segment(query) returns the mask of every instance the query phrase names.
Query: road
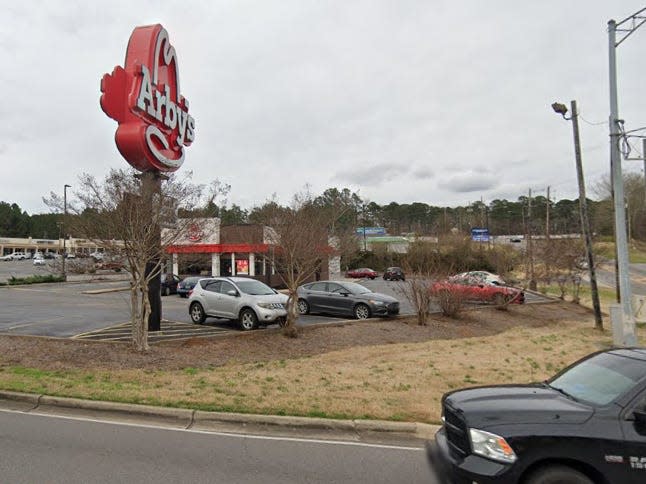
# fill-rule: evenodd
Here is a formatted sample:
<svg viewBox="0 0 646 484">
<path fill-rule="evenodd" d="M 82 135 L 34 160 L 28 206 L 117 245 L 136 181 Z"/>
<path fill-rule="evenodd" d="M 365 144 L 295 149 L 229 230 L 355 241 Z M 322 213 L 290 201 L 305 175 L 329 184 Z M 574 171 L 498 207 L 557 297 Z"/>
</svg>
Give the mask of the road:
<svg viewBox="0 0 646 484">
<path fill-rule="evenodd" d="M 148 423 L 103 421 L 88 417 L 32 414 L 14 410 L 0 410 L 0 425 L 2 436 L 0 440 L 0 473 L 3 482 L 21 483 L 46 482 L 51 484 L 100 483 L 219 483 L 256 484 L 351 483 L 355 484 L 434 483 L 421 443 L 417 441 L 402 445 L 377 444 L 343 440 L 324 440 L 302 436 L 294 437 L 266 434 L 220 433 L 164 427 Z"/>
<path fill-rule="evenodd" d="M 630 264 L 631 289 L 633 294 L 638 295 L 646 295 L 646 264 L 640 263 Z M 614 261 L 610 261 L 599 266 L 596 271 L 598 284 L 604 286 L 614 289 L 616 285 Z M 587 271 L 585 274 L 587 280 Z"/>
</svg>

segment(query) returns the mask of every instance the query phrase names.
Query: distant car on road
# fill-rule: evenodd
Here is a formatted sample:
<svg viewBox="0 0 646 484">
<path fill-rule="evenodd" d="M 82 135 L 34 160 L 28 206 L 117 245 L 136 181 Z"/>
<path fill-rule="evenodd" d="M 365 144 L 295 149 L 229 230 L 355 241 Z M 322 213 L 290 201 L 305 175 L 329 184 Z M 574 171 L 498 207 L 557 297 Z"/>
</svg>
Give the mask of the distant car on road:
<svg viewBox="0 0 646 484">
<path fill-rule="evenodd" d="M 204 277 L 198 276 L 192 276 L 185 278 L 179 282 L 176 291 L 179 296 L 184 298 L 188 298 L 190 292 L 195 286 L 199 280 Z"/>
<path fill-rule="evenodd" d="M 213 317 L 237 320 L 241 329 L 245 331 L 256 329 L 260 325 L 266 325 L 274 323 L 284 325 L 287 315 L 286 306 L 288 298 L 285 294 L 279 293 L 265 284 L 255 279 L 240 277 L 216 277 L 200 279 L 191 292 L 189 298 L 189 314 L 193 322 L 201 325 L 207 317 Z"/>
<path fill-rule="evenodd" d="M 13 256 L 12 254 L 8 254 L 6 255 L 0 256 L 0 261 L 11 261 L 13 260 Z"/>
<path fill-rule="evenodd" d="M 11 254 L 12 258 L 12 260 L 25 260 L 27 257 L 25 253 L 23 252 L 13 252 L 15 253 Z"/>
<path fill-rule="evenodd" d="M 365 319 L 375 316 L 393 316 L 399 313 L 399 301 L 395 298 L 386 294 L 376 293 L 359 284 L 353 282 L 331 281 L 318 281 L 302 285 L 298 289 L 298 310 L 300 314 L 307 314 L 313 312 L 352 316 L 357 319 Z"/>
<path fill-rule="evenodd" d="M 365 278 L 374 279 L 378 276 L 377 272 L 369 268 L 360 268 L 356 269 L 349 270 L 345 275 L 350 278 Z"/>
<path fill-rule="evenodd" d="M 383 278 L 385 280 L 392 280 L 396 281 L 398 280 L 405 281 L 405 275 L 403 271 L 400 267 L 389 267 L 384 271 Z"/>
<path fill-rule="evenodd" d="M 442 281 L 435 282 L 431 287 L 431 295 L 435 297 L 441 297 L 445 294 L 452 296 L 458 297 L 464 301 L 483 303 L 491 303 L 499 306 L 510 303 L 523 304 L 525 301 L 525 293 L 520 289 L 503 285 L 499 285 L 498 281 L 490 281 L 483 277 L 475 277 L 467 273 L 462 273 Z"/>
<path fill-rule="evenodd" d="M 46 265 L 46 261 L 45 261 L 44 257 L 40 256 L 42 257 L 35 257 L 32 262 L 34 266 L 42 266 Z"/>
</svg>

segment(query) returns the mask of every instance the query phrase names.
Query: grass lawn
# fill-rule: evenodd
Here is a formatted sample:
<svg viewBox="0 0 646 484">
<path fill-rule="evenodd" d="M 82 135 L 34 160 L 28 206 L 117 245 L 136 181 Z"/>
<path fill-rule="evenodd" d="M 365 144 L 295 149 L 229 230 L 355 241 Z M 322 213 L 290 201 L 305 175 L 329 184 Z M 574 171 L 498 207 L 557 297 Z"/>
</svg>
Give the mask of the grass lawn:
<svg viewBox="0 0 646 484">
<path fill-rule="evenodd" d="M 232 358 L 219 367 L 200 364 L 200 347 L 191 348 L 196 364 L 172 369 L 128 368 L 89 369 L 58 361 L 48 368 L 27 364 L 11 356 L 7 348 L 0 357 L 0 389 L 62 396 L 218 411 L 339 418 L 363 418 L 440 423 L 440 397 L 446 391 L 473 385 L 541 381 L 587 353 L 611 346 L 611 331 L 594 331 L 592 313 L 579 305 L 564 303 L 516 306 L 508 311 L 480 310 L 470 316 L 474 321 L 501 318 L 514 323 L 511 328 L 497 334 L 455 339 L 435 339 L 411 343 L 390 343 L 326 351 L 309 356 L 282 357 L 279 353 L 262 361 L 242 362 Z M 642 341 L 646 332 L 642 326 L 639 330 Z M 266 344 L 271 346 L 273 340 L 267 335 Z M 551 318 L 543 318 L 547 311 L 551 311 Z"/>
</svg>

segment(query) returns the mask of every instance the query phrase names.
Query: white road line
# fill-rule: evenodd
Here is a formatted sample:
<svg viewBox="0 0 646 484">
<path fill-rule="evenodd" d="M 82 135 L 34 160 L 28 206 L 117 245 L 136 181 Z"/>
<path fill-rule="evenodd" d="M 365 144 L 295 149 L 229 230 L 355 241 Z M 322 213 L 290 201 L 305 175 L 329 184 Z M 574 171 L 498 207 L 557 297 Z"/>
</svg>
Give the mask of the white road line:
<svg viewBox="0 0 646 484">
<path fill-rule="evenodd" d="M 83 417 L 57 415 L 39 412 L 24 411 L 7 409 L 0 409 L 0 412 L 27 415 L 33 415 L 45 417 L 94 423 L 111 424 L 129 427 L 154 429 L 181 432 L 186 432 L 199 434 L 223 436 L 235 438 L 258 440 L 278 441 L 351 446 L 422 452 L 426 450 L 421 447 L 412 447 L 392 445 L 333 440 L 312 439 L 288 437 L 277 437 L 253 434 L 241 434 L 229 432 L 224 432 L 167 427 L 149 424 L 137 424 L 133 423 Z"/>
</svg>

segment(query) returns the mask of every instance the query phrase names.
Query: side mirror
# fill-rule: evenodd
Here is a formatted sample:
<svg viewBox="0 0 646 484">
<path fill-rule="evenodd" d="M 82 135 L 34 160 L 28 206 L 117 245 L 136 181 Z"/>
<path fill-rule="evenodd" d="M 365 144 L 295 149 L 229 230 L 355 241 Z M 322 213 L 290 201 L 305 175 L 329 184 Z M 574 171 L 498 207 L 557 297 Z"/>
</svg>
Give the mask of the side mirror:
<svg viewBox="0 0 646 484">
<path fill-rule="evenodd" d="M 635 419 L 636 422 L 643 425 L 646 425 L 646 409 L 638 409 L 634 410 L 633 415 Z"/>
<path fill-rule="evenodd" d="M 234 297 L 236 297 L 238 296 L 238 292 L 234 290 L 228 290 L 227 293 L 227 295 Z"/>
<path fill-rule="evenodd" d="M 345 297 L 347 297 L 351 294 L 349 292 L 343 291 L 345 292 L 341 292 L 339 293 Z"/>
</svg>

